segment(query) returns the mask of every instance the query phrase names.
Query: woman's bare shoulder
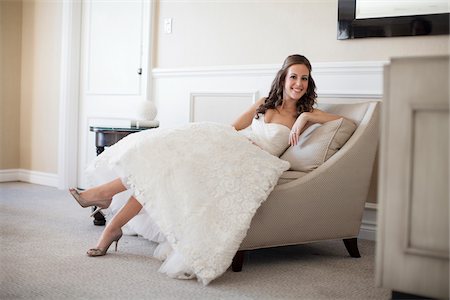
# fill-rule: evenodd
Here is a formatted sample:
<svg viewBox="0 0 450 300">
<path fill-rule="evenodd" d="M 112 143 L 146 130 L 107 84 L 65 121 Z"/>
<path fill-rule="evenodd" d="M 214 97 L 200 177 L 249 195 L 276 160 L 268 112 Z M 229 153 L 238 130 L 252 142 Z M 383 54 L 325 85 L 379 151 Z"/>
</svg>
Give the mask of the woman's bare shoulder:
<svg viewBox="0 0 450 300">
<path fill-rule="evenodd" d="M 256 103 L 254 104 L 259 106 L 265 103 L 266 98 L 264 97 L 263 97 L 259 99 L 255 102 Z"/>
</svg>

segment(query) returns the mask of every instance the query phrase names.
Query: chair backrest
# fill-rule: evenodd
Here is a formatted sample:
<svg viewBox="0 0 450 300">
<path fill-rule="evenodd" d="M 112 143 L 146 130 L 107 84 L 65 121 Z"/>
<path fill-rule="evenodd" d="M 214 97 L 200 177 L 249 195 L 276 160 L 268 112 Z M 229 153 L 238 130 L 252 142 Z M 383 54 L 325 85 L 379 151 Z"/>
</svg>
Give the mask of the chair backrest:
<svg viewBox="0 0 450 300">
<path fill-rule="evenodd" d="M 366 113 L 369 106 L 371 102 L 361 102 L 363 103 L 345 104 L 331 104 L 329 103 L 319 104 L 318 107 L 320 109 L 327 112 L 343 116 L 351 120 L 358 126 L 359 126 Z"/>
<path fill-rule="evenodd" d="M 348 149 L 357 146 L 356 149 L 364 149 L 363 152 L 372 147 L 371 144 L 377 145 L 378 139 L 378 121 L 379 101 L 368 101 L 364 102 L 351 104 L 330 104 L 328 103 L 319 105 L 319 109 L 336 114 L 341 115 L 353 121 L 357 126 L 356 130 L 346 143 L 334 156 L 336 156 L 333 160 L 339 158 L 342 154 L 343 156 Z M 370 154 L 368 153 L 361 153 L 357 155 L 365 156 Z M 331 161 L 333 157 L 330 158 Z"/>
</svg>

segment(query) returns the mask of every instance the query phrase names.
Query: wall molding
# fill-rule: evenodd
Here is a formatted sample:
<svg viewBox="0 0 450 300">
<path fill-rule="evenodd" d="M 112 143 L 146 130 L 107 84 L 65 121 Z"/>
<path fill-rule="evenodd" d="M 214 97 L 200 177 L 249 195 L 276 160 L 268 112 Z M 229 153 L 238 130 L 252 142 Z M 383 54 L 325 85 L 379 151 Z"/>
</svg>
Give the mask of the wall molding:
<svg viewBox="0 0 450 300">
<path fill-rule="evenodd" d="M 19 181 L 49 186 L 54 187 L 58 187 L 58 174 L 49 173 L 29 170 L 23 169 L 7 169 L 3 170 L 0 170 L 0 182 L 4 182 Z"/>
<path fill-rule="evenodd" d="M 260 76 L 275 75 L 281 66 L 277 64 L 259 64 L 257 65 L 239 65 L 217 66 L 194 67 L 188 68 L 154 68 L 152 71 L 152 78 L 181 77 L 208 76 L 249 76 L 247 75 Z M 346 62 L 327 62 L 313 63 L 313 75 L 328 74 L 375 74 L 383 72 L 384 65 L 388 64 L 390 61 L 350 61 Z"/>
</svg>

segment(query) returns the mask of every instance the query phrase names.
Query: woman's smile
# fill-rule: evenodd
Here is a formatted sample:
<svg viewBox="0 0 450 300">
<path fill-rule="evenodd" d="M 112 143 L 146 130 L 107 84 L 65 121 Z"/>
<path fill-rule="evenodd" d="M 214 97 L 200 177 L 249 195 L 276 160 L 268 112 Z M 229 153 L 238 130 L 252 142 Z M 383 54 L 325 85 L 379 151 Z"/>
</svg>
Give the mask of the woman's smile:
<svg viewBox="0 0 450 300">
<path fill-rule="evenodd" d="M 301 64 L 297 64 L 289 67 L 285 80 L 284 93 L 284 98 L 286 99 L 297 100 L 301 98 L 305 94 L 307 90 L 309 79 L 309 69 L 305 65 Z"/>
</svg>

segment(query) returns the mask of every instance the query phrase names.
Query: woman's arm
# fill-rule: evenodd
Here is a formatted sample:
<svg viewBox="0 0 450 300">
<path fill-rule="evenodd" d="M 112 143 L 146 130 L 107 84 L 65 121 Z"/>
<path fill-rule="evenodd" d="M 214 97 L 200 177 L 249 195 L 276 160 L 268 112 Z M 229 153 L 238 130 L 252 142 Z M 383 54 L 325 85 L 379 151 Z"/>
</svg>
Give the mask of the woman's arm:
<svg viewBox="0 0 450 300">
<path fill-rule="evenodd" d="M 322 124 L 331 121 L 342 118 L 342 116 L 337 115 L 328 113 L 314 108 L 312 112 L 305 112 L 299 115 L 292 128 L 289 140 L 290 145 L 296 145 L 298 142 L 299 135 L 307 128 L 311 125 L 317 123 Z"/>
<path fill-rule="evenodd" d="M 233 127 L 237 130 L 241 130 L 247 128 L 252 123 L 252 119 L 253 119 L 256 113 L 257 108 L 262 104 L 264 103 L 265 99 L 266 98 L 262 98 L 257 101 L 246 111 L 237 118 L 232 124 Z"/>
</svg>

